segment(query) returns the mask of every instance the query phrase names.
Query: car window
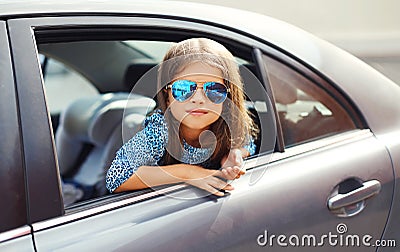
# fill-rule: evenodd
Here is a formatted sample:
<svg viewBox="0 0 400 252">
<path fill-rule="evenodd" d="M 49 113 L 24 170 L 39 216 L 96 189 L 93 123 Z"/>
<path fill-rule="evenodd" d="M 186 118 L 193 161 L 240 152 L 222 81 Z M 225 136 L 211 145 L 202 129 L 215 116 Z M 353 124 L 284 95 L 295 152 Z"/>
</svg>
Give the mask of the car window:
<svg viewBox="0 0 400 252">
<path fill-rule="evenodd" d="M 46 91 L 47 101 L 51 115 L 59 114 L 63 110 L 66 108 L 71 101 L 84 97 L 95 95 L 99 93 L 92 83 L 79 73 L 53 58 L 41 56 L 42 60 L 44 84 Z"/>
<path fill-rule="evenodd" d="M 161 62 L 164 55 L 174 42 L 137 40 L 80 41 L 49 43 L 42 43 L 38 45 L 42 69 L 47 102 L 52 119 L 59 167 L 62 184 L 64 202 L 65 206 L 108 194 L 105 187 L 105 174 L 116 152 L 122 145 L 124 141 L 134 135 L 139 129 L 148 111 L 142 109 L 143 97 L 145 102 L 153 102 L 151 106 L 155 108 L 154 91 L 156 84 L 155 75 L 143 80 L 144 83 L 153 83 L 153 85 L 145 85 L 149 90 L 136 89 L 138 82 L 144 74 Z M 132 103 L 133 116 L 123 116 L 126 103 L 121 102 L 131 98 L 130 91 L 142 99 L 136 104 Z M 237 62 L 244 67 L 255 67 L 248 59 L 252 57 L 249 49 L 248 58 L 236 57 Z M 249 111 L 256 112 L 249 102 Z M 126 132 L 120 127 L 126 127 L 130 130 Z"/>
<path fill-rule="evenodd" d="M 128 46 L 134 48 L 134 49 L 139 51 L 146 55 L 148 57 L 153 59 L 158 62 L 161 62 L 164 56 L 166 51 L 174 44 L 174 42 L 156 41 L 133 40 L 127 40 L 129 41 L 122 41 Z M 239 57 L 235 57 L 235 59 L 238 63 L 239 64 L 244 65 L 242 64 L 247 64 L 251 63 Z"/>
<path fill-rule="evenodd" d="M 340 104 L 323 89 L 297 71 L 278 61 L 268 56 L 264 56 L 264 60 L 268 73 L 270 84 L 272 88 L 284 138 L 285 146 L 292 146 L 304 142 L 342 132 L 356 128 L 350 116 Z"/>
<path fill-rule="evenodd" d="M 128 40 L 122 42 L 126 44 L 126 45 L 139 51 L 146 55 L 148 57 L 153 59 L 158 62 L 161 62 L 165 53 L 168 49 L 173 43 L 173 42 L 150 41 L 138 40 Z"/>
</svg>

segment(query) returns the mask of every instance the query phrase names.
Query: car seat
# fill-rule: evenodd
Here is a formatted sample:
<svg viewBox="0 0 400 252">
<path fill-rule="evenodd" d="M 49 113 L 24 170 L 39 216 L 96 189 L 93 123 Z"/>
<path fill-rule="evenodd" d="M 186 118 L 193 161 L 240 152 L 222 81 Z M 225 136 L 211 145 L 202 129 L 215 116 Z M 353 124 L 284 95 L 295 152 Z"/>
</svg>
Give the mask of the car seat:
<svg viewBox="0 0 400 252">
<path fill-rule="evenodd" d="M 65 111 L 61 114 L 60 125 L 57 130 L 55 140 L 60 173 L 64 183 L 72 184 L 84 191 L 81 200 L 103 195 L 107 193 L 105 187 L 105 174 L 117 150 L 122 146 L 123 142 L 133 136 L 139 129 L 148 112 L 152 111 L 155 106 L 155 101 L 147 97 L 140 95 L 129 95 L 129 93 L 108 93 L 79 99 L 70 104 Z"/>
</svg>

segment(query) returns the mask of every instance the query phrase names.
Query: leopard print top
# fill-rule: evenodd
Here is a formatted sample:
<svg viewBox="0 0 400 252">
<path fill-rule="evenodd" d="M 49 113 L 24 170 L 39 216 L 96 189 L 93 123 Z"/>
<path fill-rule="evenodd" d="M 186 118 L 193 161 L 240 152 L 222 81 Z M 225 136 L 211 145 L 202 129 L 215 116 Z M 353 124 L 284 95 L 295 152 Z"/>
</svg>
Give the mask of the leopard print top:
<svg viewBox="0 0 400 252">
<path fill-rule="evenodd" d="M 144 128 L 140 131 L 119 149 L 106 175 L 106 186 L 109 191 L 112 192 L 127 180 L 141 166 L 157 166 L 159 162 L 164 155 L 168 140 L 168 127 L 164 116 L 160 110 L 156 110 L 153 114 L 145 119 L 144 124 Z M 181 159 L 182 163 L 191 164 L 199 164 L 211 156 L 212 149 L 204 148 L 196 148 L 183 141 L 183 153 Z M 256 147 L 253 140 L 250 144 L 244 147 L 249 151 L 250 155 L 254 155 Z"/>
</svg>

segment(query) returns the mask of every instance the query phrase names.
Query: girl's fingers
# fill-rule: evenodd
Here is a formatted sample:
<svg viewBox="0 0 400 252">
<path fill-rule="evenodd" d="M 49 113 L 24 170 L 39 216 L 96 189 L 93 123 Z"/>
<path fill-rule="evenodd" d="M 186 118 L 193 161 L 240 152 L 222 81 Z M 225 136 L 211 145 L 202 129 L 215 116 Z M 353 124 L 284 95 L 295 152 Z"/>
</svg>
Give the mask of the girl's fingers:
<svg viewBox="0 0 400 252">
<path fill-rule="evenodd" d="M 209 180 L 209 184 L 206 184 L 204 189 L 215 195 L 220 196 L 224 196 L 224 193 L 218 190 L 221 190 L 219 189 L 226 190 L 234 190 L 234 187 L 231 185 L 217 178 L 215 178 L 210 181 Z"/>
<path fill-rule="evenodd" d="M 224 196 L 224 193 L 209 185 L 206 185 L 206 188 L 202 188 L 209 192 L 217 196 Z"/>
<path fill-rule="evenodd" d="M 216 174 L 216 176 L 218 176 L 224 178 L 228 180 L 232 180 L 241 176 L 239 175 L 244 175 L 245 173 L 245 171 L 241 169 L 237 166 L 233 166 L 235 167 L 227 167 L 223 168 L 218 172 L 220 172 L 220 176 Z"/>
<path fill-rule="evenodd" d="M 222 180 L 216 177 L 214 177 L 208 181 L 209 185 L 210 185 L 215 188 L 217 189 L 221 189 L 225 188 L 228 184 Z"/>
<path fill-rule="evenodd" d="M 233 167 L 232 167 L 230 171 L 230 175 L 231 179 L 237 178 L 236 177 L 239 173 L 240 170 L 235 166 Z"/>
<path fill-rule="evenodd" d="M 221 189 L 226 190 L 227 190 L 231 191 L 235 189 L 234 188 L 232 185 L 228 184 L 223 188 Z"/>
<path fill-rule="evenodd" d="M 235 168 L 231 167 L 227 168 L 229 169 L 224 168 L 220 170 L 210 172 L 207 176 L 203 176 L 207 174 L 208 173 L 203 173 L 201 174 L 202 176 L 195 179 L 190 179 L 185 182 L 187 183 L 204 190 L 217 196 L 224 196 L 224 193 L 218 190 L 224 189 L 222 190 L 234 190 L 234 187 L 223 180 L 220 178 L 226 178 L 230 180 L 234 179 L 236 177 L 237 173 L 235 173 Z"/>
<path fill-rule="evenodd" d="M 203 180 L 199 180 L 188 182 L 188 184 L 190 184 L 201 189 L 206 191 L 217 196 L 224 196 L 224 193 L 218 190 L 221 188 L 225 188 L 227 186 L 222 184 L 218 186 L 218 182 L 209 180 L 210 179 L 201 179 Z"/>
<path fill-rule="evenodd" d="M 225 167 L 227 168 L 223 168 L 221 171 L 222 175 L 223 173 L 223 178 L 228 179 L 226 180 L 231 180 L 237 175 L 235 174 L 234 173 L 231 167 Z"/>
<path fill-rule="evenodd" d="M 236 174 L 240 175 L 244 175 L 245 173 L 245 171 L 236 166 L 235 168 L 234 166 L 235 172 Z"/>
</svg>

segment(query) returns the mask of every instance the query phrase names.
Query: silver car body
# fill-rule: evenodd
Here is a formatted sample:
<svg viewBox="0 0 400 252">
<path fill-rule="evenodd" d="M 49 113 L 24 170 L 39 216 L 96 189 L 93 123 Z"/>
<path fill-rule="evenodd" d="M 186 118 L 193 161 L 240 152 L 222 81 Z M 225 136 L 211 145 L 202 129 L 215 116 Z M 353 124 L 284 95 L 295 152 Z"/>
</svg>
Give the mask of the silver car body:
<svg viewBox="0 0 400 252">
<path fill-rule="evenodd" d="M 37 251 L 90 251 L 94 250 L 139 251 L 199 251 L 212 250 L 249 251 L 267 249 L 271 244 L 259 245 L 263 239 L 274 234 L 272 250 L 276 251 L 288 249 L 278 245 L 277 236 L 282 235 L 313 235 L 320 237 L 330 232 L 338 234 L 336 229 L 342 222 L 348 229 L 347 234 L 370 235 L 375 239 L 395 239 L 400 237 L 399 228 L 400 194 L 396 187 L 400 172 L 400 88 L 384 76 L 350 54 L 289 24 L 258 14 L 221 7 L 171 1 L 141 2 L 126 1 L 110 2 L 105 1 L 82 3 L 74 2 L 56 3 L 48 1 L 38 1 L 34 4 L 10 3 L 0 5 L 1 28 L 7 25 L 12 45 L 18 45 L 16 32 L 26 31 L 26 39 L 32 26 L 39 27 L 62 25 L 106 25 L 110 20 L 115 25 L 136 25 L 166 27 L 176 27 L 194 30 L 208 31 L 228 38 L 232 36 L 261 49 L 272 46 L 324 76 L 353 102 L 365 119 L 368 128 L 348 132 L 288 148 L 282 153 L 275 153 L 249 160 L 245 165 L 252 169 L 243 178 L 234 182 L 235 190 L 226 197 L 212 199 L 197 196 L 199 191 L 187 188 L 179 191 L 184 185 L 177 185 L 139 196 L 126 197 L 117 201 L 31 224 L 33 233 L 1 243 L 0 249 L 23 248 L 27 251 L 32 250 L 31 234 Z M 348 178 L 356 178 L 364 182 L 378 180 L 381 185 L 379 193 L 365 201 L 365 209 L 352 217 L 343 218 L 328 210 L 327 203 L 337 185 Z M 375 251 L 377 247 L 330 245 L 325 239 L 324 250 Z M 295 251 L 309 251 L 311 247 L 294 247 Z M 25 46 L 34 48 L 34 43 Z M 15 75 L 23 75 L 22 71 Z M 195 198 L 190 200 L 180 198 Z"/>
</svg>

